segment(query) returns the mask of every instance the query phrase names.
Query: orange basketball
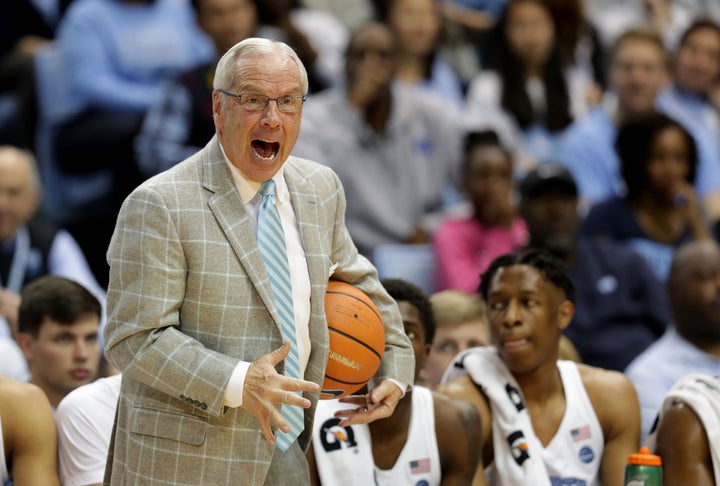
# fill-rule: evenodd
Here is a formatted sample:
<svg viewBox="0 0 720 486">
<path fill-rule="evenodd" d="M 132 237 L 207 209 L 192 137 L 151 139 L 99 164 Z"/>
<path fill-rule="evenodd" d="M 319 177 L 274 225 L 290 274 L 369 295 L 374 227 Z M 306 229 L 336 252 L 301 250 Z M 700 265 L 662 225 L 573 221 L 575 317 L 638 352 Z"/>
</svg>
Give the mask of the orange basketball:
<svg viewBox="0 0 720 486">
<path fill-rule="evenodd" d="M 329 332 L 329 355 L 320 398 L 325 399 L 337 398 L 355 393 L 363 387 L 378 370 L 384 352 L 385 342 L 384 328 L 378 309 L 366 294 L 351 284 L 335 280 L 329 280 L 325 303 L 325 309 Z"/>
</svg>

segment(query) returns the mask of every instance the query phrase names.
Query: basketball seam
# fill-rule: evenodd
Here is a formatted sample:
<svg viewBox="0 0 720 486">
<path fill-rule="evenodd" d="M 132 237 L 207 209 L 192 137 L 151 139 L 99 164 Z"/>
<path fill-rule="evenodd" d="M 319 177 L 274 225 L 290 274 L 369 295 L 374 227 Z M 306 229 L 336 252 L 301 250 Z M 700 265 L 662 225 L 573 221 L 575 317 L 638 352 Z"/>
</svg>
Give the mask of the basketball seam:
<svg viewBox="0 0 720 486">
<path fill-rule="evenodd" d="M 348 385 L 362 385 L 366 384 L 368 380 L 357 382 L 347 381 L 336 378 L 331 375 L 326 374 L 325 377 L 334 381 L 340 383 Z"/>
<path fill-rule="evenodd" d="M 357 339 L 358 338 L 335 328 L 330 328 L 329 330 L 349 339 L 361 345 L 366 348 L 374 354 L 378 359 L 382 360 L 382 356 L 375 350 L 370 346 L 364 342 Z"/>
</svg>

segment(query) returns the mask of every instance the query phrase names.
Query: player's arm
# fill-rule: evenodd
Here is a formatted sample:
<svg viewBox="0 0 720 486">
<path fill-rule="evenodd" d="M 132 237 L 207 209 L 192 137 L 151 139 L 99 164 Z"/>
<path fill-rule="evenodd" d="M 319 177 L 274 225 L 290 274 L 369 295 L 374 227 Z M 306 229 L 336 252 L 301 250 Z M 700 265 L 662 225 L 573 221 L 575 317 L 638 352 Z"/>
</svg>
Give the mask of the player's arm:
<svg viewBox="0 0 720 486">
<path fill-rule="evenodd" d="M 478 444 L 482 436 L 482 427 L 479 413 L 474 405 L 464 400 L 458 400 L 452 399 L 440 393 L 433 393 L 435 409 L 435 428 L 442 470 L 441 481 L 442 486 L 471 484 L 481 461 L 481 449 Z M 484 474 L 481 474 L 482 482 L 475 482 L 475 486 L 485 486 Z"/>
<path fill-rule="evenodd" d="M 6 452 L 11 459 L 10 468 L 15 486 L 36 485 L 59 485 L 56 460 L 57 454 L 57 441 L 55 424 L 50 405 L 47 398 L 41 389 L 33 385 L 23 383 L 12 392 L 12 397 L 5 402 L 2 419 L 4 428 L 8 427 L 6 438 Z"/>
<path fill-rule="evenodd" d="M 621 373 L 582 366 L 581 372 L 585 386 L 603 431 L 605 443 L 600 470 L 601 484 L 608 486 L 623 484 L 624 478 L 624 473 L 628 455 L 638 451 L 640 439 L 640 409 L 636 393 L 631 381 Z"/>
<path fill-rule="evenodd" d="M 663 466 L 663 481 L 667 484 L 715 484 L 712 462 L 708 438 L 700 419 L 690 407 L 682 403 L 675 403 L 665 413 L 657 433 L 656 454 L 661 455 Z"/>
<path fill-rule="evenodd" d="M 475 442 L 475 446 L 482 451 L 474 477 L 473 482 L 474 486 L 485 486 L 484 468 L 484 464 L 488 464 L 493 460 L 492 449 L 491 427 L 492 419 L 489 405 L 486 399 L 477 386 L 468 375 L 463 375 L 450 382 L 439 385 L 437 390 L 449 397 L 469 401 L 478 411 L 480 416 L 481 430 L 481 439 Z"/>
</svg>

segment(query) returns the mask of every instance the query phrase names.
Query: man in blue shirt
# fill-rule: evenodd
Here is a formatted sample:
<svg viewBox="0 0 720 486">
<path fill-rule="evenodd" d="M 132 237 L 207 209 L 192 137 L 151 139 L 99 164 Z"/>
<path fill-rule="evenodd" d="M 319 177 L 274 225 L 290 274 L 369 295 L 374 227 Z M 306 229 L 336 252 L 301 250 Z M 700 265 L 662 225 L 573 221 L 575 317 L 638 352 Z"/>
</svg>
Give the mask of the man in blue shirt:
<svg viewBox="0 0 720 486">
<path fill-rule="evenodd" d="M 650 432 L 665 395 L 677 380 L 690 373 L 702 373 L 714 376 L 720 375 L 720 288 L 718 284 L 720 277 L 720 247 L 712 240 L 690 242 L 676 252 L 671 268 L 667 288 L 674 327 L 670 327 L 661 338 L 633 360 L 625 371 L 635 386 L 641 406 L 643 438 Z"/>
<path fill-rule="evenodd" d="M 166 81 L 154 103 L 150 106 L 134 145 L 136 157 L 141 174 L 147 178 L 173 166 L 198 151 L 211 139 L 215 132 L 212 113 L 211 96 L 216 60 L 190 69 Z M 255 34 L 258 22 L 256 8 L 253 0 L 192 0 L 198 25 L 211 39 L 218 57 L 238 42 Z"/>
<path fill-rule="evenodd" d="M 40 198 L 41 189 L 34 158 L 30 153 L 10 146 L 0 146 L 0 336 L 8 337 L 16 331 L 18 309 L 20 304 L 20 292 L 27 283 L 48 274 L 66 277 L 84 285 L 104 306 L 105 292 L 97 283 L 79 246 L 68 232 L 55 226 L 36 213 Z M 0 363 L 0 375 L 3 367 Z"/>
<path fill-rule="evenodd" d="M 579 235 L 578 196 L 577 187 L 569 171 L 561 165 L 545 164 L 530 172 L 520 183 L 521 202 L 520 211 L 526 221 L 529 234 L 528 246 L 547 249 L 563 260 L 568 267 L 575 290 L 575 311 L 571 324 L 563 331 L 576 347 L 584 363 L 608 369 L 622 371 L 635 356 L 661 336 L 669 319 L 669 315 L 662 286 L 643 259 L 628 247 L 616 242 Z"/>
<path fill-rule="evenodd" d="M 688 127 L 692 127 L 696 131 L 707 132 L 715 144 L 716 152 L 720 154 L 720 115 L 718 111 L 720 107 L 720 23 L 707 19 L 702 19 L 694 22 L 684 33 L 674 57 L 674 83 L 662 91 L 658 98 L 658 106 L 666 113 Z"/>
<path fill-rule="evenodd" d="M 651 31 L 636 29 L 625 32 L 618 38 L 612 50 L 608 77 L 612 92 L 607 95 L 602 105 L 594 109 L 584 118 L 571 125 L 561 141 L 561 160 L 571 171 L 578 185 L 580 197 L 587 203 L 594 204 L 610 197 L 624 194 L 624 184 L 620 175 L 619 160 L 614 147 L 618 126 L 627 118 L 656 108 L 663 110 L 662 104 L 657 105 L 658 92 L 668 83 L 665 48 L 659 36 Z M 696 180 L 696 190 L 703 199 L 707 216 L 712 220 L 720 218 L 720 158 L 715 144 L 709 134 L 695 126 L 687 126 L 697 143 L 699 154 L 698 176 Z"/>
<path fill-rule="evenodd" d="M 348 229 L 360 253 L 372 259 L 376 247 L 385 244 L 408 243 L 428 243 L 443 214 L 446 192 L 459 173 L 462 129 L 452 103 L 444 102 L 422 88 L 394 81 L 398 63 L 397 42 L 387 26 L 377 23 L 369 23 L 354 32 L 346 54 L 346 86 L 319 93 L 309 98 L 303 114 L 303 124 L 294 154 L 317 161 L 332 168 L 339 176 L 347 195 L 346 217 Z"/>
</svg>

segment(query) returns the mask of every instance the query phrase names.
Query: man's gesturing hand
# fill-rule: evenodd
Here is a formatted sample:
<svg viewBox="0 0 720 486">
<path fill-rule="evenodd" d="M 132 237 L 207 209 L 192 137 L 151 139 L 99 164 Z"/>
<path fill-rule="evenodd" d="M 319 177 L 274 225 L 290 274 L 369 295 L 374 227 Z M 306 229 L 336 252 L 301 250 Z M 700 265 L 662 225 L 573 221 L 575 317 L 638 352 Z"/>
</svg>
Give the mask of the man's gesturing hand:
<svg viewBox="0 0 720 486">
<path fill-rule="evenodd" d="M 290 432 L 290 427 L 281 415 L 278 405 L 284 403 L 305 408 L 310 407 L 311 402 L 293 392 L 319 392 L 320 388 L 318 384 L 300 379 L 286 377 L 280 374 L 275 370 L 275 366 L 286 358 L 290 350 L 290 342 L 285 342 L 281 347 L 253 362 L 248 369 L 244 382 L 242 407 L 254 415 L 258 421 L 264 436 L 271 444 L 275 444 L 276 439 L 272 431 L 273 425 L 285 432 Z"/>
</svg>

